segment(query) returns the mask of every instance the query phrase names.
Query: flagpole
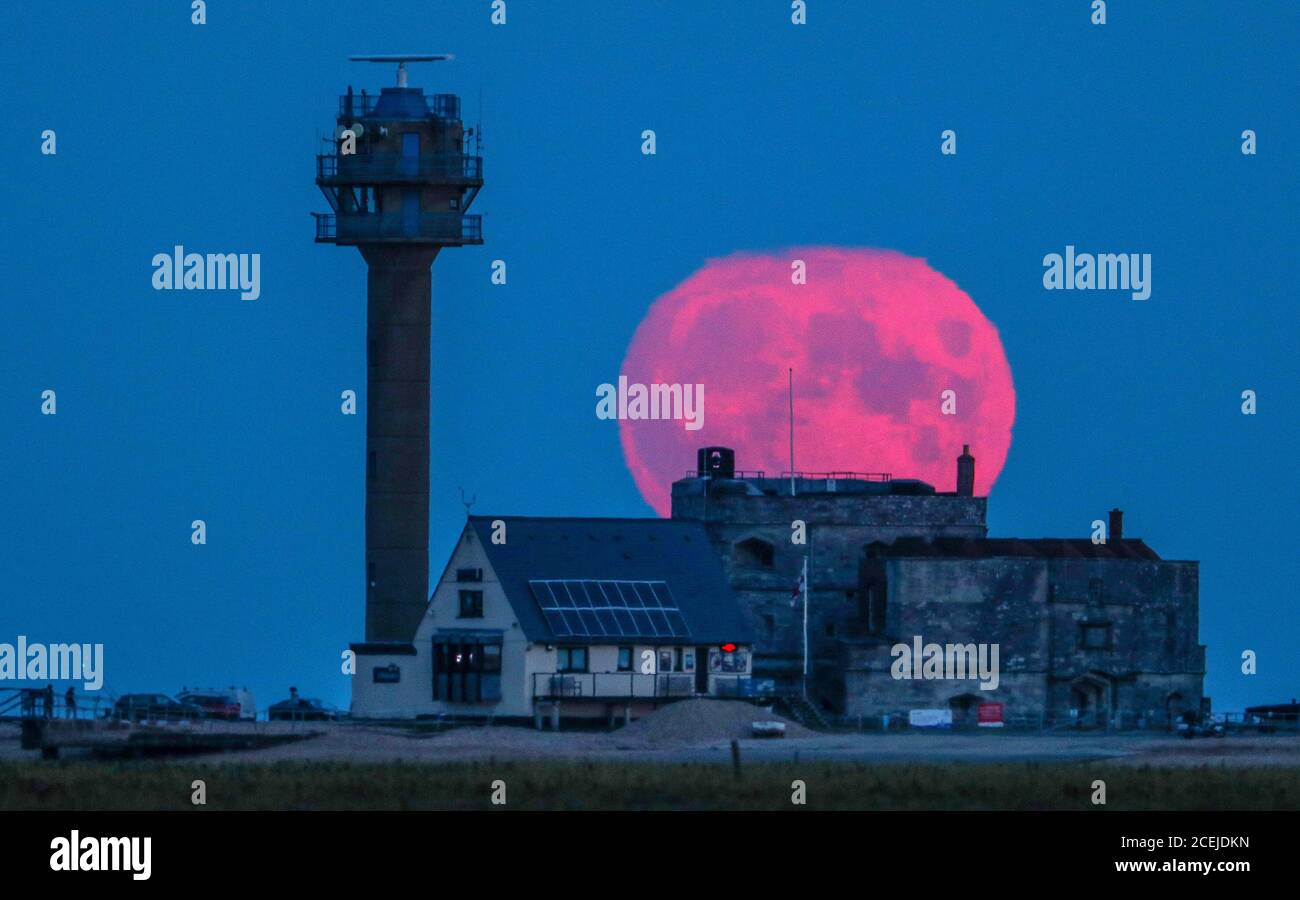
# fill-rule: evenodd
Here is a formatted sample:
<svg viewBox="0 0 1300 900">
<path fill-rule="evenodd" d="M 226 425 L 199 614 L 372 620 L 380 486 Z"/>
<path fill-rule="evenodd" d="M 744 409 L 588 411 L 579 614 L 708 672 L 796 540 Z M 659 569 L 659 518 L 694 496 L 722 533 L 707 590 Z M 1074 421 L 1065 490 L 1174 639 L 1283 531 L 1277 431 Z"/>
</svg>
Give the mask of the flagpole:
<svg viewBox="0 0 1300 900">
<path fill-rule="evenodd" d="M 803 566 L 803 576 L 802 580 L 803 588 L 803 671 L 802 688 L 803 698 L 806 702 L 808 698 L 807 684 L 808 672 L 808 558 L 805 554 Z"/>
<path fill-rule="evenodd" d="M 793 397 L 793 371 L 792 367 L 788 369 L 789 375 L 789 403 L 790 431 L 789 435 L 790 447 L 791 497 L 795 496 L 795 468 L 794 445 L 794 420 Z"/>
</svg>

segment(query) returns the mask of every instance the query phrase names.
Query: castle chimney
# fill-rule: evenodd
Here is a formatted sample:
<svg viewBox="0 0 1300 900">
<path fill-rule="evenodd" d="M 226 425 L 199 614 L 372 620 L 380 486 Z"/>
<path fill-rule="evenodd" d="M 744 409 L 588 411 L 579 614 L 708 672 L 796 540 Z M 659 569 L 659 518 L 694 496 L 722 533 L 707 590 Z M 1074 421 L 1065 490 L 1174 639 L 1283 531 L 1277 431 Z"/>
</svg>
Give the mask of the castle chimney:
<svg viewBox="0 0 1300 900">
<path fill-rule="evenodd" d="M 1123 513 L 1121 509 L 1116 508 L 1109 511 L 1109 523 L 1107 541 L 1118 541 L 1123 539 Z"/>
<path fill-rule="evenodd" d="M 969 452 L 969 445 L 963 445 L 963 451 L 957 460 L 957 472 L 956 493 L 960 496 L 974 496 L 975 459 Z"/>
<path fill-rule="evenodd" d="M 735 455 L 733 449 L 722 447 L 702 447 L 697 452 L 697 477 L 728 479 L 734 478 L 735 472 Z"/>
</svg>

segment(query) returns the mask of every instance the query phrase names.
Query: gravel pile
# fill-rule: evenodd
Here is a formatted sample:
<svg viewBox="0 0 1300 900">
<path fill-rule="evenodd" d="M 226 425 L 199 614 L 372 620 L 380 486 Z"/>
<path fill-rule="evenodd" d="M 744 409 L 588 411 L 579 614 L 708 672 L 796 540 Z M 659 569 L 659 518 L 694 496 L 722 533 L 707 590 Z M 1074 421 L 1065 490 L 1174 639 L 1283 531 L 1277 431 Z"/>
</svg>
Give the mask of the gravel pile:
<svg viewBox="0 0 1300 900">
<path fill-rule="evenodd" d="M 812 737 L 815 733 L 766 709 L 746 702 L 704 699 L 697 699 L 671 703 L 635 721 L 615 734 L 621 740 L 632 740 L 650 743 L 672 743 L 687 744 L 718 740 L 753 738 L 752 725 L 754 721 L 780 721 L 786 724 L 786 737 Z"/>
</svg>

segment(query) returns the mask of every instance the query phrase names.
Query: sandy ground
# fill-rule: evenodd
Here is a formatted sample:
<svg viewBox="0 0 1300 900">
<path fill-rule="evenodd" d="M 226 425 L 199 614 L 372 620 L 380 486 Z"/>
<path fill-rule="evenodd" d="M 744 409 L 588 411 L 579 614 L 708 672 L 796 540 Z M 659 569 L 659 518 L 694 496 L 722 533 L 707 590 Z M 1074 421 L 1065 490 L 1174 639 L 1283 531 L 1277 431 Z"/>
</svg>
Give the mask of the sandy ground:
<svg viewBox="0 0 1300 900">
<path fill-rule="evenodd" d="M 795 728 L 791 732 L 810 736 L 738 740 L 746 761 L 831 761 L 877 763 L 1105 762 L 1127 766 L 1300 766 L 1300 735 L 1251 735 L 1188 739 L 1159 735 L 967 733 L 862 733 L 814 734 Z M 608 732 L 570 731 L 557 733 L 516 726 L 460 727 L 434 733 L 347 723 L 262 723 L 246 726 L 264 732 L 312 735 L 300 741 L 257 750 L 181 758 L 188 762 L 237 763 L 272 763 L 282 761 L 412 762 L 435 763 L 499 760 L 553 760 L 677 762 L 729 762 L 729 735 L 715 735 L 699 739 L 663 736 L 646 727 Z M 38 752 L 20 750 L 18 725 L 4 722 L 0 727 L 0 761 L 38 761 Z"/>
</svg>

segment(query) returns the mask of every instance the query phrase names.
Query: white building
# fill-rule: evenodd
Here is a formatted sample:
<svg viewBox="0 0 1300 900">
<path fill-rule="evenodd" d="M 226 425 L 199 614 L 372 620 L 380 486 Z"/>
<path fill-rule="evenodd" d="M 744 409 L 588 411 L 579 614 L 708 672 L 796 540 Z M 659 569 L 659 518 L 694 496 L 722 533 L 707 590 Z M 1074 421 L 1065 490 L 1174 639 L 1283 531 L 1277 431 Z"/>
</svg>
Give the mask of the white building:
<svg viewBox="0 0 1300 900">
<path fill-rule="evenodd" d="M 744 697 L 750 693 L 752 635 L 701 524 L 661 519 L 550 518 L 471 516 L 467 522 L 410 643 L 354 643 L 357 667 L 353 682 L 352 714 L 360 718 L 411 718 L 433 716 L 531 718 L 540 723 L 543 717 L 634 717 L 670 700 L 696 696 Z"/>
</svg>

